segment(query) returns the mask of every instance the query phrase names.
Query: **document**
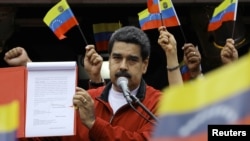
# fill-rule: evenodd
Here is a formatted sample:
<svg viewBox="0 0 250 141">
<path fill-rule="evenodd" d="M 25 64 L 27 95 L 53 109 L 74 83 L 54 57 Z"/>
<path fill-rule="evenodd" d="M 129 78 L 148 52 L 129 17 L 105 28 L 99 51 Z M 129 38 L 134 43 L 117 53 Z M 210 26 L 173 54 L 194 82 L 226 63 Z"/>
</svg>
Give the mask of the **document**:
<svg viewBox="0 0 250 141">
<path fill-rule="evenodd" d="M 26 111 L 25 136 L 28 137 L 58 136 L 63 136 L 74 135 L 75 131 L 75 116 L 74 109 L 72 106 L 73 100 L 73 96 L 75 93 L 75 91 L 77 76 L 76 62 L 31 62 L 27 64 L 27 80 Z"/>
</svg>

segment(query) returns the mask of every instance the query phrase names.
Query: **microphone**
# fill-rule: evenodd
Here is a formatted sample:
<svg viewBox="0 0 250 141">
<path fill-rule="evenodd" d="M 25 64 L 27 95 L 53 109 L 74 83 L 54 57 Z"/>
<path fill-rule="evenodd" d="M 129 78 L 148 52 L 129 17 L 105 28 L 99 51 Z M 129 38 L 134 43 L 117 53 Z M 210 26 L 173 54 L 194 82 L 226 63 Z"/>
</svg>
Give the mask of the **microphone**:
<svg viewBox="0 0 250 141">
<path fill-rule="evenodd" d="M 157 120 L 156 116 L 152 113 L 151 112 L 148 108 L 147 110 L 147 107 L 144 106 L 136 96 L 133 95 L 132 96 L 128 87 L 128 79 L 125 77 L 120 77 L 117 79 L 117 83 L 116 83 L 120 88 L 121 90 L 122 88 L 123 94 L 124 96 L 127 101 L 134 110 L 140 115 L 144 118 L 149 121 L 148 119 L 147 119 L 143 116 L 136 110 L 132 104 L 132 101 L 134 101 L 134 102 L 139 104 L 144 111 L 145 111 L 153 118 L 157 121 Z"/>
<path fill-rule="evenodd" d="M 117 84 L 121 89 L 125 98 L 129 104 L 133 101 L 132 100 L 130 96 L 130 91 L 128 87 L 128 79 L 125 77 L 119 77 L 117 80 Z"/>
</svg>

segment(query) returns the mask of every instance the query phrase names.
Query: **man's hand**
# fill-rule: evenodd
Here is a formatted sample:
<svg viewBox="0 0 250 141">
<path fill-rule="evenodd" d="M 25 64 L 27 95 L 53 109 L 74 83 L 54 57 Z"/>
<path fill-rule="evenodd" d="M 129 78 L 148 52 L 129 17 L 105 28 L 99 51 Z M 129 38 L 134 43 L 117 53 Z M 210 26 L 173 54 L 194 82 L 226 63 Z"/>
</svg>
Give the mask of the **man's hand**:
<svg viewBox="0 0 250 141">
<path fill-rule="evenodd" d="M 165 26 L 160 26 L 158 30 L 160 34 L 158 39 L 158 43 L 162 48 L 165 52 L 166 53 L 173 53 L 177 54 L 176 47 L 177 44 L 175 39 L 173 35 L 167 31 L 167 30 Z"/>
<path fill-rule="evenodd" d="M 192 44 L 191 43 L 187 43 L 185 44 L 184 44 L 183 48 L 182 48 L 184 52 L 184 62 L 187 66 L 190 72 L 192 78 L 196 78 L 197 76 L 201 74 L 201 70 L 200 66 L 201 60 L 201 55 L 197 48 Z"/>
<path fill-rule="evenodd" d="M 93 125 L 95 121 L 94 105 L 94 101 L 88 93 L 87 91 L 79 87 L 76 87 L 76 93 L 73 98 L 73 105 L 78 108 L 76 109 L 79 111 L 80 117 L 80 118 L 82 122 L 86 127 L 90 129 Z"/>
<path fill-rule="evenodd" d="M 14 48 L 5 53 L 4 59 L 8 65 L 13 66 L 26 66 L 27 62 L 32 62 L 29 57 L 27 53 L 24 48 L 20 47 L 15 47 L 17 48 Z"/>
<path fill-rule="evenodd" d="M 87 45 L 85 49 L 86 49 L 85 55 L 83 60 L 82 60 L 84 63 L 84 67 L 86 71 L 89 75 L 91 81 L 96 82 L 101 82 L 102 79 L 101 74 L 101 69 L 103 61 L 102 55 L 101 57 L 96 51 L 94 45 Z"/>
<path fill-rule="evenodd" d="M 234 40 L 230 38 L 226 40 L 226 44 L 225 45 L 222 49 L 220 54 L 222 63 L 225 64 L 231 63 L 232 62 L 238 59 L 238 52 L 235 47 L 234 44 Z"/>
</svg>

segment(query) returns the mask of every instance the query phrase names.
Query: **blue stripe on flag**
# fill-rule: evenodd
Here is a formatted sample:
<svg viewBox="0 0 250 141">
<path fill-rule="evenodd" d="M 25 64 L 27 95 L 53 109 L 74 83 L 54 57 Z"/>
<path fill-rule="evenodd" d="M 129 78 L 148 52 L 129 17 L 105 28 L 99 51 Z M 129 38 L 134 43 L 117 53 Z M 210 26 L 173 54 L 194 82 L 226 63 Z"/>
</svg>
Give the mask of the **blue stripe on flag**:
<svg viewBox="0 0 250 141">
<path fill-rule="evenodd" d="M 213 19 L 210 20 L 211 23 L 215 22 L 220 21 L 224 14 L 225 15 L 227 13 L 231 12 L 235 12 L 235 8 L 236 4 L 234 3 L 232 4 L 226 9 L 215 16 L 211 18 Z"/>
<path fill-rule="evenodd" d="M 17 141 L 16 136 L 17 132 L 16 134 L 16 130 L 12 131 L 4 133 L 0 132 L 0 141 Z"/>
<path fill-rule="evenodd" d="M 142 25 L 143 25 L 149 21 L 157 20 L 161 20 L 161 15 L 158 13 L 150 13 L 148 16 L 143 19 L 142 19 L 139 21 L 141 26 Z M 173 10 L 173 7 L 166 9 L 162 11 L 162 19 L 167 19 L 171 17 L 176 16 Z"/>
<path fill-rule="evenodd" d="M 94 36 L 96 42 L 107 41 L 109 40 L 113 32 L 98 32 L 100 33 L 95 33 Z"/>
<path fill-rule="evenodd" d="M 54 31 L 64 23 L 71 18 L 75 16 L 74 15 L 70 8 L 66 10 L 58 16 L 53 20 L 51 22 L 49 27 L 50 27 L 52 31 Z"/>
</svg>

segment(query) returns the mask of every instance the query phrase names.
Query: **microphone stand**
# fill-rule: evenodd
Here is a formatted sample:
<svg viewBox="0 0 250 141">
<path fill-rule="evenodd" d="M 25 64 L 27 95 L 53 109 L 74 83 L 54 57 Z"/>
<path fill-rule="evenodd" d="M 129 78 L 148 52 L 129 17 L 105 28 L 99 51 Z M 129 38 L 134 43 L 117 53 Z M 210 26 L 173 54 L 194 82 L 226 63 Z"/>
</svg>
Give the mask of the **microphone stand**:
<svg viewBox="0 0 250 141">
<path fill-rule="evenodd" d="M 135 96 L 130 94 L 130 96 L 133 100 L 134 102 L 139 104 L 143 110 L 147 112 L 150 116 L 158 122 L 158 119 L 157 118 L 152 112 L 148 110 L 148 108 L 144 106 L 145 105 L 141 103 L 139 99 Z"/>
</svg>

